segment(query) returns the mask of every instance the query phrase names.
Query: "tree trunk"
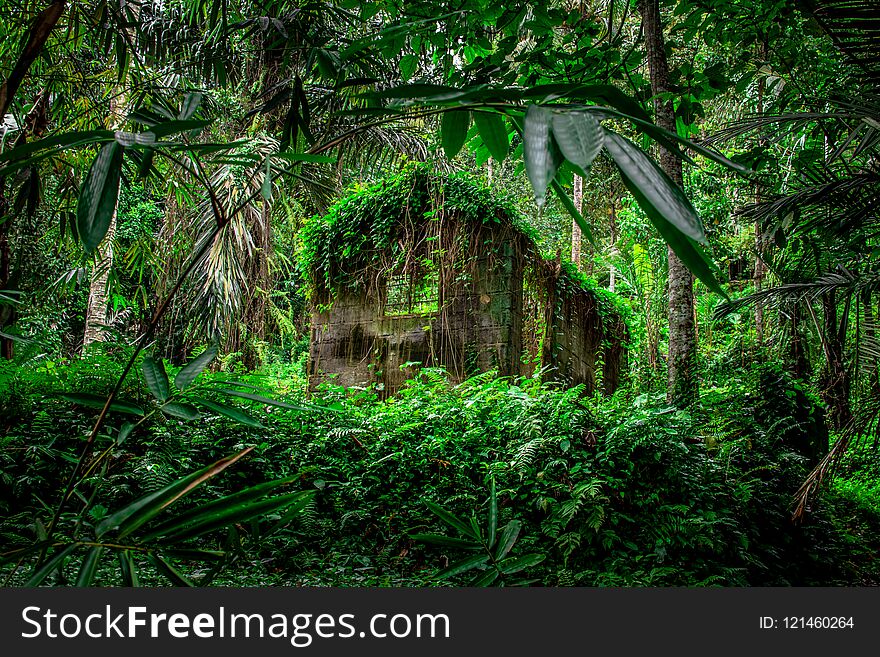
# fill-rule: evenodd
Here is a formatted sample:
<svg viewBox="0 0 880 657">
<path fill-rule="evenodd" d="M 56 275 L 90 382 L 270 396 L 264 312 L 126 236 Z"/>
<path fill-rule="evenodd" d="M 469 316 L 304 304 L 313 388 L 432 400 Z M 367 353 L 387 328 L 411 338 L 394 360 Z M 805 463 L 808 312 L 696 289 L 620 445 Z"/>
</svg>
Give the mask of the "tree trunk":
<svg viewBox="0 0 880 657">
<path fill-rule="evenodd" d="M 754 272 L 754 282 L 756 294 L 762 291 L 767 269 L 764 260 L 765 241 L 763 227 L 757 218 L 754 225 L 755 235 L 755 244 L 756 254 Z M 755 304 L 755 314 L 756 340 L 758 348 L 763 347 L 765 323 L 764 318 L 764 302 L 759 298 Z M 761 116 L 763 112 L 763 102 L 765 86 L 765 77 L 759 77 L 757 91 L 757 115 Z M 755 182 L 755 203 L 759 204 L 763 201 L 760 183 Z M 766 60 L 767 54 L 767 45 L 763 43 L 760 53 L 761 61 Z"/>
<path fill-rule="evenodd" d="M 669 332 L 667 398 L 669 403 L 681 406 L 690 405 L 698 399 L 698 381 L 696 367 L 696 329 L 694 314 L 693 276 L 671 249 L 667 247 L 668 261 L 669 305 L 668 310 Z M 659 4 L 659 0 L 640 0 L 639 7 L 641 14 L 654 101 L 655 121 L 657 125 L 671 131 L 676 130 L 673 106 L 671 100 L 663 100 L 659 95 L 671 90 Z M 681 160 L 660 146 L 660 165 L 676 184 L 683 187 L 683 174 Z"/>
<path fill-rule="evenodd" d="M 109 280 L 113 262 L 113 242 L 116 228 L 118 204 L 118 198 L 114 208 L 106 236 L 96 249 L 86 313 L 83 343 L 83 352 L 93 343 L 104 340 L 108 319 Z M 109 110 L 109 122 L 112 129 L 119 129 L 125 120 L 127 109 L 127 102 L 124 89 L 121 85 L 113 90 Z M 118 0 L 122 14 L 125 14 L 127 0 Z M 139 18 L 139 5 L 133 5 L 135 19 Z M 127 28 L 130 41 L 134 38 L 133 28 Z"/>
<path fill-rule="evenodd" d="M 575 266 L 580 270 L 582 238 L 582 232 L 576 221 L 572 220 L 572 242 L 571 259 Z M 576 209 L 583 215 L 582 209 L 583 193 L 583 178 L 575 174 L 573 186 L 573 201 Z"/>
<path fill-rule="evenodd" d="M 825 341 L 825 350 L 826 362 L 820 377 L 820 394 L 827 407 L 832 427 L 839 431 L 848 423 L 852 416 L 849 402 L 850 388 L 849 372 L 844 361 L 844 344 L 845 330 L 849 308 L 846 303 L 843 318 L 838 322 L 836 293 L 832 291 L 822 295 L 823 317 L 823 330 Z"/>
</svg>

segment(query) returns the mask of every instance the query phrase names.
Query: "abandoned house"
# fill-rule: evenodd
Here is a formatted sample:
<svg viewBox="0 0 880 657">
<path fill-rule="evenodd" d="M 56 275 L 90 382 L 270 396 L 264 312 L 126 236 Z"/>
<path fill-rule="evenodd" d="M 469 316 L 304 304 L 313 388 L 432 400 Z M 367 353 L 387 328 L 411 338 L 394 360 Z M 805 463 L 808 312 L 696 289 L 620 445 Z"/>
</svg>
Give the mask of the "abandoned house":
<svg viewBox="0 0 880 657">
<path fill-rule="evenodd" d="M 446 177 L 432 173 L 423 166 L 409 167 L 393 179 L 359 190 L 335 205 L 325 217 L 312 219 L 303 230 L 303 259 L 311 281 L 312 301 L 309 383 L 312 389 L 326 380 L 346 387 L 375 385 L 384 397 L 393 394 L 422 367 L 443 367 L 455 383 L 482 371 L 495 370 L 502 376 L 530 376 L 539 371 L 544 378 L 611 394 L 620 382 L 625 363 L 628 330 L 610 295 L 602 290 L 592 290 L 570 264 L 544 258 L 511 205 L 494 199 L 487 189 L 455 175 Z"/>
</svg>

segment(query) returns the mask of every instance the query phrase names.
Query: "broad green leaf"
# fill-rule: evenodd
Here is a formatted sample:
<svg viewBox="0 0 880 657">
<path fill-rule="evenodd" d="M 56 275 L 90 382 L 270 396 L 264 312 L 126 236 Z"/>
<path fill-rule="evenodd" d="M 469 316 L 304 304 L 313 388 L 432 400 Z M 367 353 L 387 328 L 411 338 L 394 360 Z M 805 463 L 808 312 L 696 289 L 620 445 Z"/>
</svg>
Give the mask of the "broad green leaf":
<svg viewBox="0 0 880 657">
<path fill-rule="evenodd" d="M 559 158 L 554 156 L 551 133 L 552 111 L 546 108 L 536 105 L 530 105 L 526 113 L 523 128 L 523 138 L 524 142 L 523 155 L 527 174 L 536 196 L 536 202 L 539 207 L 543 206 L 546 198 L 546 190 L 553 179 L 560 163 Z"/>
<path fill-rule="evenodd" d="M 167 400 L 170 395 L 170 386 L 168 377 L 163 362 L 155 359 L 150 356 L 146 356 L 142 362 L 142 371 L 149 390 L 156 399 L 163 402 Z"/>
<path fill-rule="evenodd" d="M 116 211 L 124 148 L 114 141 L 103 145 L 93 162 L 80 190 L 77 207 L 77 229 L 86 254 L 92 254 L 105 236 Z"/>
<path fill-rule="evenodd" d="M 198 376 L 216 357 L 218 352 L 218 348 L 216 344 L 212 344 L 203 352 L 191 361 L 180 370 L 175 377 L 174 383 L 178 390 L 185 390 Z"/>
<path fill-rule="evenodd" d="M 199 518 L 226 511 L 231 508 L 241 507 L 299 479 L 299 475 L 293 476 L 259 484 L 238 492 L 199 506 L 176 516 L 151 529 L 142 540 L 147 541 L 170 534 L 195 522 Z"/>
<path fill-rule="evenodd" d="M 592 163 L 603 147 L 603 133 L 601 125 L 597 119 L 587 113 L 575 112 L 553 113 L 552 128 L 554 137 L 564 157 L 579 170 L 582 176 L 586 177 Z"/>
<path fill-rule="evenodd" d="M 174 586 L 183 587 L 194 587 L 195 585 L 178 571 L 171 563 L 158 554 L 153 553 L 149 555 L 150 559 L 160 573 L 166 577 Z"/>
<path fill-rule="evenodd" d="M 204 399 L 199 398 L 194 401 L 217 413 L 242 424 L 251 427 L 261 429 L 266 428 L 258 420 L 235 408 Z"/>
<path fill-rule="evenodd" d="M 498 565 L 503 574 L 510 574 L 518 572 L 526 568 L 539 564 L 545 559 L 545 555 L 535 553 L 518 557 L 511 557 L 499 562 Z"/>
<path fill-rule="evenodd" d="M 409 537 L 416 541 L 442 546 L 470 550 L 477 550 L 482 549 L 482 545 L 471 539 L 465 539 L 434 534 L 414 534 Z"/>
<path fill-rule="evenodd" d="M 430 501 L 426 501 L 425 503 L 431 511 L 447 524 L 457 530 L 464 535 L 477 540 L 479 539 L 478 533 L 474 532 L 469 525 L 438 505 Z"/>
<path fill-rule="evenodd" d="M 503 120 L 500 114 L 492 112 L 482 111 L 474 111 L 473 118 L 480 136 L 484 144 L 493 158 L 500 163 L 506 158 L 509 148 L 509 143 L 508 134 Z"/>
<path fill-rule="evenodd" d="M 636 187 L 640 197 L 646 200 L 651 209 L 641 206 L 647 213 L 656 215 L 674 226 L 681 232 L 696 241 L 705 242 L 705 233 L 696 211 L 682 190 L 647 154 L 625 138 L 609 130 L 605 130 L 605 144 L 616 165 L 624 175 L 629 187 Z"/>
<path fill-rule="evenodd" d="M 198 409 L 191 405 L 175 402 L 169 402 L 160 407 L 160 410 L 164 413 L 171 416 L 190 421 L 198 419 L 201 415 Z"/>
<path fill-rule="evenodd" d="M 108 516 L 97 525 L 96 534 L 99 538 L 115 530 L 117 538 L 123 538 L 149 521 L 196 487 L 223 471 L 253 449 L 248 448 L 167 485 L 160 489 L 139 498 L 133 502 Z"/>
<path fill-rule="evenodd" d="M 35 571 L 25 584 L 26 587 L 30 587 L 39 586 L 54 570 L 60 566 L 67 557 L 80 547 L 79 542 L 66 546 L 56 551 L 48 561 Z"/>
<path fill-rule="evenodd" d="M 433 577 L 433 579 L 445 579 L 476 568 L 486 564 L 488 560 L 488 556 L 484 554 L 477 555 L 461 560 L 438 572 Z"/>
<path fill-rule="evenodd" d="M 644 189 L 657 176 L 656 171 L 660 172 L 668 183 L 666 193 L 684 196 L 682 191 L 643 153 L 632 144 L 620 136 L 606 131 L 606 144 L 620 170 L 623 182 L 666 242 L 688 269 L 712 291 L 727 299 L 728 297 L 715 276 L 711 262 L 696 242 L 683 232 L 655 205 L 655 201 L 663 204 L 662 193 L 652 188 Z M 640 153 L 656 169 L 653 176 L 641 176 L 644 165 L 635 165 L 632 156 L 634 151 Z M 639 183 L 630 179 L 630 172 L 640 177 Z M 668 202 L 663 206 L 671 212 Z"/>
<path fill-rule="evenodd" d="M 104 546 L 93 546 L 88 551 L 82 563 L 75 585 L 77 587 L 88 587 L 92 586 L 99 562 L 104 550 Z"/>
<path fill-rule="evenodd" d="M 497 505 L 496 486 L 494 475 L 490 481 L 489 513 L 488 514 L 488 535 L 487 539 L 489 548 L 492 548 L 495 542 L 497 527 L 498 509 Z"/>
<path fill-rule="evenodd" d="M 502 530 L 499 537 L 494 560 L 499 561 L 507 555 L 515 543 L 519 534 L 521 527 L 521 523 L 517 520 L 511 520 Z"/>
<path fill-rule="evenodd" d="M 73 403 L 90 408 L 103 409 L 108 398 L 102 396 L 89 393 L 64 393 L 59 395 L 62 398 Z M 144 410 L 136 405 L 122 401 L 115 401 L 110 404 L 109 410 L 122 413 L 140 416 L 144 416 Z"/>
<path fill-rule="evenodd" d="M 474 579 L 469 586 L 481 588 L 491 586 L 498 578 L 500 574 L 496 568 L 490 568 L 483 574 Z"/>
<path fill-rule="evenodd" d="M 458 154 L 465 142 L 471 118 L 469 110 L 451 110 L 443 113 L 441 119 L 441 145 L 448 159 L 452 159 Z"/>
</svg>

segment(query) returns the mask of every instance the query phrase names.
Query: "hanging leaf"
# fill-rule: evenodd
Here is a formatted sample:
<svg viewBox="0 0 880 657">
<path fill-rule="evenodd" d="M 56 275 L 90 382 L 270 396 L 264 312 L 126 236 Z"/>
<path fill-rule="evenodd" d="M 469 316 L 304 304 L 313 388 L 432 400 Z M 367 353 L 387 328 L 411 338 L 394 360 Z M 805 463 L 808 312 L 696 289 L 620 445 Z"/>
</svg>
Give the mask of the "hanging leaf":
<svg viewBox="0 0 880 657">
<path fill-rule="evenodd" d="M 77 209 L 77 222 L 78 230 L 86 254 L 92 254 L 105 236 L 116 210 L 123 157 L 123 147 L 114 141 L 104 145 L 93 162 L 80 191 Z"/>
<path fill-rule="evenodd" d="M 459 153 L 466 140 L 467 134 L 471 119 L 469 110 L 454 110 L 443 113 L 441 120 L 441 145 L 448 159 L 452 159 Z"/>
<path fill-rule="evenodd" d="M 491 156 L 500 163 L 506 158 L 509 148 L 508 134 L 500 114 L 492 112 L 478 111 L 473 113 L 474 122 L 481 137 Z"/>
<path fill-rule="evenodd" d="M 218 349 L 217 344 L 212 344 L 203 352 L 180 370 L 174 379 L 174 383 L 178 390 L 183 390 L 187 388 L 217 355 Z"/>
<path fill-rule="evenodd" d="M 605 143 L 620 171 L 623 182 L 666 242 L 688 269 L 712 291 L 727 299 L 727 295 L 716 278 L 712 263 L 695 241 L 681 230 L 678 224 L 672 221 L 671 216 L 684 223 L 691 220 L 674 214 L 682 208 L 680 200 L 674 201 L 669 200 L 676 195 L 684 196 L 683 192 L 649 158 L 630 142 L 616 134 L 606 131 Z M 649 170 L 644 163 L 634 163 L 640 157 L 634 154 L 638 153 L 653 166 Z M 696 214 L 689 202 L 683 198 L 695 218 Z M 645 175 L 646 169 L 652 173 Z"/>
<path fill-rule="evenodd" d="M 525 116 L 523 131 L 524 148 L 523 153 L 526 171 L 536 196 L 537 206 L 542 207 L 546 199 L 546 191 L 558 168 L 560 158 L 554 156 L 551 133 L 552 111 L 546 108 L 536 105 L 530 105 Z"/>
<path fill-rule="evenodd" d="M 143 360 L 142 365 L 142 371 L 149 390 L 156 399 L 163 402 L 167 400 L 170 394 L 170 386 L 168 377 L 162 362 L 156 360 L 150 356 L 146 356 Z"/>
<path fill-rule="evenodd" d="M 603 133 L 601 125 L 598 120 L 589 114 L 577 112 L 554 113 L 552 120 L 552 128 L 554 137 L 564 157 L 577 168 L 582 176 L 586 178 L 592 163 L 603 147 Z"/>
<path fill-rule="evenodd" d="M 615 163 L 629 182 L 639 190 L 639 195 L 647 201 L 653 214 L 677 228 L 681 232 L 698 242 L 705 242 L 706 239 L 702 224 L 695 210 L 681 188 L 643 151 L 628 140 L 614 132 L 603 129 L 605 134 L 604 142 Z M 643 206 L 647 213 L 649 209 Z"/>
</svg>

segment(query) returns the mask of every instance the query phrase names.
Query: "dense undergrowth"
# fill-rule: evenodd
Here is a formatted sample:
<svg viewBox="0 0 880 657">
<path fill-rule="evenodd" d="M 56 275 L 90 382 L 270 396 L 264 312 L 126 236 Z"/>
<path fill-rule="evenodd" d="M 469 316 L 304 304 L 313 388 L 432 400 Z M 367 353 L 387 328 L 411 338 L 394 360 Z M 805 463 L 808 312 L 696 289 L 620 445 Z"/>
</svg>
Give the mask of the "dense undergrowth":
<svg viewBox="0 0 880 657">
<path fill-rule="evenodd" d="M 138 427 L 122 448 L 108 434 L 98 448 L 116 450 L 97 494 L 80 496 L 72 506 L 88 506 L 91 518 L 246 446 L 256 449 L 187 502 L 192 505 L 255 483 L 296 474 L 295 489 L 316 491 L 313 501 L 289 523 L 272 517 L 197 540 L 197 547 L 227 551 L 227 568 L 218 575 L 179 559 L 180 571 L 195 580 L 208 575 L 213 583 L 244 585 L 433 585 L 435 572 L 466 555 L 458 548 L 422 544 L 411 535 L 446 531 L 425 504 L 432 501 L 460 517 L 487 515 L 489 477 L 496 479 L 500 524 L 516 518 L 523 526 L 512 554 L 541 553 L 546 559 L 522 574 L 541 585 L 836 585 L 880 582 L 880 518 L 875 485 L 878 464 L 872 450 L 854 455 L 799 525 L 791 522 L 791 500 L 816 455 L 824 424 L 811 396 L 781 371 L 766 365 L 729 376 L 727 386 L 704 391 L 700 405 L 686 413 L 666 406 L 662 397 L 621 393 L 612 398 L 586 398 L 581 388 L 560 389 L 533 379 L 510 381 L 484 374 L 452 387 L 441 370 L 426 370 L 396 397 L 381 402 L 373 391 L 324 387 L 308 401 L 315 407 L 297 411 L 253 403 L 267 429 L 251 428 L 211 414 L 191 422 L 160 416 Z M 108 392 L 118 372 L 112 357 L 101 355 L 63 365 L 1 369 L 2 446 L 0 460 L 0 544 L 7 546 L 34 539 L 44 527 L 94 415 L 51 393 L 55 391 Z M 277 365 L 238 380 L 271 389 L 279 400 L 302 402 L 305 395 L 299 366 Z M 11 563 L 2 568 L 11 583 L 23 582 L 30 566 L 26 559 L 14 573 Z M 72 581 L 77 565 L 73 559 L 50 582 Z M 99 584 L 118 584 L 120 575 L 109 565 L 100 573 Z M 132 376 L 125 394 L 134 399 L 148 395 Z M 162 583 L 144 563 L 140 583 Z M 229 380 L 230 373 L 217 373 L 212 379 Z"/>
</svg>

